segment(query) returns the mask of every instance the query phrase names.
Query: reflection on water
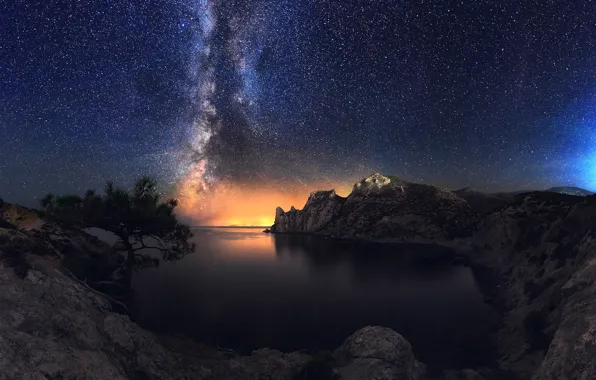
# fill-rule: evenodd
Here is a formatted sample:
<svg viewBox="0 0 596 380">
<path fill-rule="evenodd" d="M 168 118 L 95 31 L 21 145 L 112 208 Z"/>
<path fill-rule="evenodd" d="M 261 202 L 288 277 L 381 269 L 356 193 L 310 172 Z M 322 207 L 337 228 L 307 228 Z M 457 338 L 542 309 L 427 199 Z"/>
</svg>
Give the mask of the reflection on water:
<svg viewBox="0 0 596 380">
<path fill-rule="evenodd" d="M 202 252 L 206 244 L 209 248 L 208 253 L 215 253 L 215 258 L 221 259 L 226 258 L 245 261 L 258 260 L 275 260 L 274 240 L 272 235 L 268 234 L 262 233 L 262 227 L 258 228 L 198 228 L 193 231 L 195 235 L 193 239 L 203 246 L 196 251 Z"/>
<path fill-rule="evenodd" d="M 487 364 L 489 352 L 488 313 L 469 268 L 450 265 L 451 252 L 435 247 L 424 246 L 384 245 L 342 241 L 310 236 L 263 234 L 260 229 L 202 229 L 195 230 L 197 252 L 174 264 L 164 264 L 159 269 L 140 272 L 135 279 L 142 322 L 159 331 L 186 334 L 205 342 L 235 349 L 242 352 L 266 346 L 287 351 L 304 348 L 309 350 L 330 349 L 338 346 L 349 334 L 366 325 L 381 325 L 390 327 L 402 334 L 412 343 L 416 356 L 431 366 L 442 368 Z"/>
</svg>

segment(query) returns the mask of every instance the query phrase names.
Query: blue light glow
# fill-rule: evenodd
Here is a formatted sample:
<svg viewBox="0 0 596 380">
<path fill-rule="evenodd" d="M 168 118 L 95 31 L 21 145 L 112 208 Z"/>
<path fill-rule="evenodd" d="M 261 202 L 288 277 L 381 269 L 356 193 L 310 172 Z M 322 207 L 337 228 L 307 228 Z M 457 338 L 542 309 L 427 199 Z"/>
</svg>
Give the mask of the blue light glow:
<svg viewBox="0 0 596 380">
<path fill-rule="evenodd" d="M 596 104 L 592 102 L 582 110 L 582 116 L 576 120 L 573 130 L 574 136 L 574 143 L 570 150 L 575 152 L 577 158 L 572 166 L 576 173 L 579 182 L 578 185 L 592 191 L 596 190 Z"/>
</svg>

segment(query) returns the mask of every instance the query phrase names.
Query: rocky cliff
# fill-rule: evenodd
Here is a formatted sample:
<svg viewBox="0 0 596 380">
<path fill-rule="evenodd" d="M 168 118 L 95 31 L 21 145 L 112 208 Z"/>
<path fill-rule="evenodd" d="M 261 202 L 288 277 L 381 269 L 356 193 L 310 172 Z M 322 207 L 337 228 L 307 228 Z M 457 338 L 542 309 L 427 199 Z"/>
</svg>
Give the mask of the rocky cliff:
<svg viewBox="0 0 596 380">
<path fill-rule="evenodd" d="M 347 199 L 337 195 L 334 190 L 329 191 L 319 191 L 311 193 L 303 210 L 296 210 L 293 206 L 287 213 L 279 207 L 276 210 L 275 223 L 271 230 L 273 232 L 314 232 L 321 231 L 337 218 L 340 214 L 341 209 Z"/>
<path fill-rule="evenodd" d="M 596 344 L 596 266 L 596 197 L 579 197 L 547 192 L 536 192 L 520 195 L 507 207 L 486 217 L 481 223 L 479 230 L 474 239 L 476 247 L 473 257 L 475 264 L 493 269 L 502 280 L 498 292 L 498 302 L 504 311 L 503 328 L 497 333 L 502 353 L 501 367 L 511 371 L 521 378 L 546 379 L 583 379 L 594 378 L 596 371 L 596 360 L 594 355 Z"/>
<path fill-rule="evenodd" d="M 429 241 L 449 239 L 470 235 L 474 222 L 473 213 L 467 202 L 453 193 L 433 186 L 408 182 L 395 177 L 385 176 L 377 173 L 355 184 L 351 193 L 347 198 L 340 197 L 333 191 L 323 191 L 312 193 L 302 210 L 292 209 L 285 213 L 280 207 L 276 211 L 276 218 L 270 232 L 315 233 L 341 237 L 358 237 L 374 239 L 409 240 Z"/>
</svg>

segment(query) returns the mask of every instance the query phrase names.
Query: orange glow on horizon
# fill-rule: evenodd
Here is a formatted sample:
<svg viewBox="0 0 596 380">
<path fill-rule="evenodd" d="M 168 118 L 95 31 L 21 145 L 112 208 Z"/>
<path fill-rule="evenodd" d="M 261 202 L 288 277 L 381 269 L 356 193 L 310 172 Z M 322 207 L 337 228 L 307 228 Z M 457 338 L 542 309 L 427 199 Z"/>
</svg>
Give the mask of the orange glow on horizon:
<svg viewBox="0 0 596 380">
<path fill-rule="evenodd" d="M 178 191 L 179 207 L 177 211 L 180 216 L 195 225 L 228 226 L 270 226 L 274 223 L 276 206 L 282 207 L 286 212 L 292 206 L 298 209 L 302 208 L 306 202 L 310 193 L 315 190 L 329 190 L 335 187 L 328 181 L 322 181 L 315 183 L 304 183 L 300 181 L 270 182 L 266 180 L 249 183 L 244 183 L 220 181 L 215 185 L 207 189 L 202 179 L 203 166 L 199 165 L 179 184 Z M 337 193 L 343 196 L 348 195 L 352 187 L 351 182 L 345 182 L 335 188 Z"/>
</svg>

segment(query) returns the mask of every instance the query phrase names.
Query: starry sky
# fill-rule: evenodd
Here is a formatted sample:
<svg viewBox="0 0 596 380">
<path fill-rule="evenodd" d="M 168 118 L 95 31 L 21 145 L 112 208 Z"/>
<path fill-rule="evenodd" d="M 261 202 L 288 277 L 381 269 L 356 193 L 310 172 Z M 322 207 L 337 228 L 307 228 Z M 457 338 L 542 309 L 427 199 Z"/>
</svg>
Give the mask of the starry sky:
<svg viewBox="0 0 596 380">
<path fill-rule="evenodd" d="M 576 185 L 596 191 L 596 3 L 589 1 L 536 1 L 205 0 L 53 1 L 0 1 L 0 196 L 7 200 L 33 206 L 44 193 L 82 192 L 87 188 L 101 188 L 107 179 L 127 186 L 144 173 L 159 179 L 163 193 L 180 197 L 184 211 L 198 223 L 234 223 L 234 214 L 274 213 L 274 204 L 301 206 L 311 190 L 334 187 L 345 194 L 355 180 L 377 171 L 450 188 L 470 186 L 486 191 L 537 189 L 558 185 Z"/>
</svg>

